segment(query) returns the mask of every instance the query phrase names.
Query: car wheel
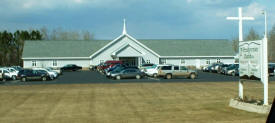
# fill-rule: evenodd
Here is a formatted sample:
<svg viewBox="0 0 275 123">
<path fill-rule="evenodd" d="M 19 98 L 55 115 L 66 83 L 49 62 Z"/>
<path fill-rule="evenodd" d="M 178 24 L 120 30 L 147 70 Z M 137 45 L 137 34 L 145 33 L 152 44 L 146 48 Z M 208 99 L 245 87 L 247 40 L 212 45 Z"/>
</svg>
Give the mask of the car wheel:
<svg viewBox="0 0 275 123">
<path fill-rule="evenodd" d="M 42 77 L 42 81 L 46 81 L 48 79 L 46 77 Z"/>
<path fill-rule="evenodd" d="M 195 79 L 196 77 L 196 75 L 195 74 L 191 74 L 190 77 L 191 79 Z"/>
<path fill-rule="evenodd" d="M 142 77 L 140 75 L 136 75 L 136 79 L 140 79 Z"/>
<path fill-rule="evenodd" d="M 21 79 L 22 82 L 26 82 L 27 79 L 24 77 L 22 78 Z"/>
<path fill-rule="evenodd" d="M 119 80 L 122 78 L 120 76 L 116 76 L 116 79 Z"/>
<path fill-rule="evenodd" d="M 152 77 L 157 78 L 157 74 L 156 73 L 152 75 L 154 76 Z"/>
<path fill-rule="evenodd" d="M 12 80 L 16 80 L 16 76 L 12 76 Z"/>
<path fill-rule="evenodd" d="M 166 79 L 171 79 L 172 77 L 172 75 L 171 74 L 167 74 L 166 77 Z"/>
</svg>

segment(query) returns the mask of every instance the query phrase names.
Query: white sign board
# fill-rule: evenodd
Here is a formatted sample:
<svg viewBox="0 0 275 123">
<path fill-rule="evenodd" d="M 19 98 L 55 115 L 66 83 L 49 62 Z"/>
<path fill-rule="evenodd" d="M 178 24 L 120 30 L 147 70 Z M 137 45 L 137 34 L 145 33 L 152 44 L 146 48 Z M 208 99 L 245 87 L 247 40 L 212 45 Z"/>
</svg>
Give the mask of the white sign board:
<svg viewBox="0 0 275 123">
<path fill-rule="evenodd" d="M 261 78 L 261 72 L 262 66 L 261 68 L 262 62 L 262 40 L 259 40 L 255 41 L 243 41 L 239 43 L 239 50 L 240 48 L 239 55 L 239 71 L 240 77 L 242 77 L 246 76 L 249 78 L 254 77 Z"/>
</svg>

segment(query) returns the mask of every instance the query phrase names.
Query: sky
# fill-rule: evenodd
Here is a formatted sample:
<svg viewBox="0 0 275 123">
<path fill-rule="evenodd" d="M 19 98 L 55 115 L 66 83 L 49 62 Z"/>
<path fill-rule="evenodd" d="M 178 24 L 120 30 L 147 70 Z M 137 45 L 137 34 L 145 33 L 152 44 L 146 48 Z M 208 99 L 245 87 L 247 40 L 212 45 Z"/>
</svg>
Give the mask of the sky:
<svg viewBox="0 0 275 123">
<path fill-rule="evenodd" d="M 114 39 L 122 33 L 123 24 L 123 20 L 125 17 L 127 24 L 127 33 L 137 39 L 231 39 L 238 36 L 238 21 L 225 20 L 227 16 L 238 16 L 238 7 L 243 7 L 243 16 L 255 17 L 255 21 L 244 21 L 243 29 L 245 34 L 252 28 L 257 31 L 260 35 L 264 35 L 264 17 L 261 11 L 266 9 L 267 13 L 268 30 L 270 30 L 275 23 L 275 0 L 0 0 L 0 31 L 6 30 L 11 31 L 19 30 L 40 29 L 44 27 L 50 30 L 58 28 L 75 31 L 87 30 L 94 34 L 96 39 Z"/>
</svg>

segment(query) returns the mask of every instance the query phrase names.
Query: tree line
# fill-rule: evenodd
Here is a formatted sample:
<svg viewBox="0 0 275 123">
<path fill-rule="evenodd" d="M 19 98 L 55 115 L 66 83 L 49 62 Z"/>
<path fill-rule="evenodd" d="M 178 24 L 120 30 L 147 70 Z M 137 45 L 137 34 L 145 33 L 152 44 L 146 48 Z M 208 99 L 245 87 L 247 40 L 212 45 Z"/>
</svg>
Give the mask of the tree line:
<svg viewBox="0 0 275 123">
<path fill-rule="evenodd" d="M 93 40 L 93 35 L 88 31 L 80 31 L 82 32 L 74 31 L 65 31 L 61 28 L 54 29 L 52 30 L 48 30 L 48 29 L 44 27 L 39 30 L 28 30 L 30 31 L 24 30 L 18 30 L 14 32 L 2 31 L 0 33 L 0 67 L 3 66 L 11 66 L 15 65 L 17 66 L 21 66 L 23 65 L 22 56 L 23 51 L 24 43 L 27 40 Z"/>
<path fill-rule="evenodd" d="M 275 26 L 274 24 L 272 28 L 269 32 L 268 35 L 268 58 L 269 62 L 271 62 L 275 63 Z M 244 41 L 249 41 L 258 40 L 262 39 L 264 35 L 261 35 L 252 28 L 251 28 L 248 34 L 244 37 Z M 239 39 L 240 38 L 236 37 L 232 39 L 233 43 L 233 47 L 235 52 L 238 53 L 239 47 Z"/>
<path fill-rule="evenodd" d="M 88 31 L 66 31 L 61 28 L 50 30 L 45 27 L 44 27 L 39 30 L 18 30 L 14 32 L 12 32 L 4 31 L 0 32 L 0 66 L 7 66 L 18 65 L 23 66 L 22 55 L 25 40 L 94 40 L 94 35 Z M 269 62 L 275 62 L 275 26 L 274 24 L 272 28 L 268 34 L 268 52 Z M 252 28 L 251 28 L 249 32 L 245 37 L 244 40 L 248 41 L 251 40 L 258 40 L 264 37 L 260 35 Z M 233 41 L 233 47 L 235 52 L 237 53 L 238 51 L 238 42 L 239 44 L 238 38 L 235 38 L 231 41 Z"/>
<path fill-rule="evenodd" d="M 23 49 L 25 39 L 26 40 L 41 40 L 42 38 L 40 31 L 36 30 L 29 31 L 21 30 L 23 31 L 18 30 L 14 32 L 14 33 L 6 31 L 0 32 L 0 66 L 5 66 L 18 65 L 22 66 L 22 60 L 21 60 Z"/>
</svg>

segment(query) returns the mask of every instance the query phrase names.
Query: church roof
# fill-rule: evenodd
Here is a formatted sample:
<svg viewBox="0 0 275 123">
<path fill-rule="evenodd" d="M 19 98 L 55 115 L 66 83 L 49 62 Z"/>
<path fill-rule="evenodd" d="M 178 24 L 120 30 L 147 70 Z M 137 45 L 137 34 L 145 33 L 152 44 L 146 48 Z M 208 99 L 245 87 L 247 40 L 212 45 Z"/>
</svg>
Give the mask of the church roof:
<svg viewBox="0 0 275 123">
<path fill-rule="evenodd" d="M 46 41 L 42 40 L 44 41 L 25 41 L 23 53 L 23 58 L 32 57 L 32 58 L 35 57 L 88 57 L 95 52 L 105 45 L 111 41 L 102 40 L 84 41 Z"/>
<path fill-rule="evenodd" d="M 225 40 L 192 40 L 179 40 L 172 39 L 170 40 L 167 39 L 163 40 L 159 40 L 153 39 L 155 40 L 137 40 L 161 56 L 234 56 L 235 54 L 232 46 L 232 42 Z M 46 41 L 25 41 L 23 53 L 23 58 L 36 58 L 59 57 L 86 57 L 86 58 L 90 56 L 101 48 L 108 44 L 111 41 L 105 40 L 81 41 Z"/>
<path fill-rule="evenodd" d="M 174 40 L 176 39 L 168 40 L 170 39 L 166 39 L 164 40 L 138 40 L 142 43 L 157 53 L 161 56 L 234 56 L 235 54 L 233 48 L 232 42 L 231 42 L 227 40 L 209 39 L 205 40 L 201 39 L 182 39 Z"/>
</svg>

